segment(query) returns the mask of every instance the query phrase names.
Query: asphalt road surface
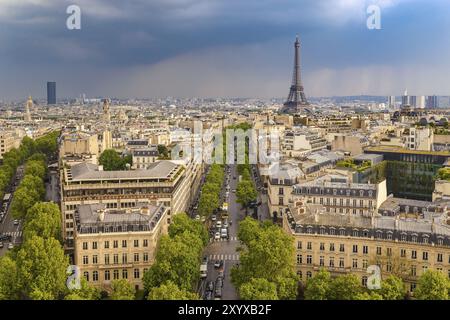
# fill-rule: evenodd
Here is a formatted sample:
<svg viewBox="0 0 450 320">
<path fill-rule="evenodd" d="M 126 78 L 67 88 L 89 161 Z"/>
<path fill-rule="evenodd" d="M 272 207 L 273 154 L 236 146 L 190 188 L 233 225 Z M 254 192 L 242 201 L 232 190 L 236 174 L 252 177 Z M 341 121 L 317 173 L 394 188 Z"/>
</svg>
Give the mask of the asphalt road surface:
<svg viewBox="0 0 450 320">
<path fill-rule="evenodd" d="M 10 204 L 14 196 L 14 193 L 16 189 L 23 177 L 23 166 L 19 166 L 16 172 L 16 176 L 13 181 L 14 181 L 13 185 L 11 186 L 9 191 L 12 196 L 7 209 L 5 216 L 3 220 L 0 224 L 0 234 L 11 235 L 11 242 L 7 241 L 2 241 L 3 245 L 3 248 L 0 248 L 0 256 L 3 256 L 8 250 L 8 244 L 11 243 L 15 246 L 19 245 L 22 240 L 22 223 L 20 220 L 18 225 L 14 225 L 14 220 L 11 213 L 11 208 Z"/>
<path fill-rule="evenodd" d="M 231 278 L 230 273 L 232 266 L 239 263 L 239 253 L 236 251 L 240 244 L 237 238 L 238 225 L 241 220 L 245 218 L 245 211 L 241 209 L 241 205 L 236 202 L 236 194 L 232 191 L 236 189 L 239 177 L 237 171 L 237 166 L 231 166 L 231 172 L 229 180 L 230 189 L 229 196 L 225 201 L 228 202 L 228 209 L 229 219 L 232 223 L 229 227 L 229 239 L 222 239 L 218 241 L 211 239 L 209 244 L 205 250 L 204 254 L 208 257 L 209 261 L 208 266 L 208 275 L 206 281 L 211 281 L 215 282 L 218 276 L 219 270 L 214 268 L 214 262 L 217 260 L 224 260 L 224 274 L 225 274 L 222 291 L 222 300 L 233 300 L 238 298 L 237 293 L 234 287 L 231 283 Z M 229 175 L 226 171 L 226 177 Z M 232 178 L 236 176 L 236 180 Z"/>
</svg>

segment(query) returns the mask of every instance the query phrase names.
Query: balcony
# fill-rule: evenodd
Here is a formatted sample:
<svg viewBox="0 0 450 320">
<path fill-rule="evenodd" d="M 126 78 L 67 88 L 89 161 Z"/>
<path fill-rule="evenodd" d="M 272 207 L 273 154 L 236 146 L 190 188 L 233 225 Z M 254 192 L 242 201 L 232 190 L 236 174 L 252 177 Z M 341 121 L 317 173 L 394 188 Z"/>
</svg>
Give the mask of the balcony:
<svg viewBox="0 0 450 320">
<path fill-rule="evenodd" d="M 108 200 L 131 199 L 147 199 L 152 200 L 167 199 L 171 199 L 172 194 L 168 193 L 143 193 L 145 194 L 137 193 L 131 193 L 129 194 L 112 194 L 96 195 L 92 195 L 64 196 L 63 199 L 64 202 L 83 201 L 89 201 L 98 200 L 96 201 L 104 200 Z"/>
<path fill-rule="evenodd" d="M 110 189 L 133 188 L 157 187 L 173 187 L 175 183 L 167 181 L 163 181 L 159 182 L 137 182 L 129 183 L 131 182 L 121 183 L 86 183 L 88 184 L 77 183 L 63 184 L 63 190 L 77 190 L 84 189 L 82 190 L 89 189 Z"/>
</svg>

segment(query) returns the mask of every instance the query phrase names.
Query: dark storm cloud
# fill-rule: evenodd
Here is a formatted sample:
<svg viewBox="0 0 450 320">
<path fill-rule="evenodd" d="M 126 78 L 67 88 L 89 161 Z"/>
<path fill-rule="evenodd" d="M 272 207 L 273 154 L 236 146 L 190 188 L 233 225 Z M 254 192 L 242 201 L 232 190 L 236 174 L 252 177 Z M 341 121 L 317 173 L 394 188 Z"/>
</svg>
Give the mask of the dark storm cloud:
<svg viewBox="0 0 450 320">
<path fill-rule="evenodd" d="M 305 85 L 313 95 L 368 93 L 392 94 L 406 86 L 426 91 L 445 89 L 439 84 L 448 80 L 444 73 L 435 74 L 434 70 L 445 70 L 448 66 L 448 13 L 446 1 L 427 1 L 427 5 L 417 0 L 377 0 L 382 8 L 382 31 L 369 31 L 365 26 L 365 7 L 375 1 L 353 0 L 148 0 L 2 0 L 0 4 L 0 54 L 0 98 L 20 97 L 30 93 L 43 97 L 42 88 L 47 80 L 57 80 L 60 95 L 76 96 L 83 92 L 93 95 L 140 96 L 182 95 L 269 96 L 284 95 L 289 82 L 292 59 L 292 42 L 296 33 L 301 33 Z M 79 5 L 82 12 L 82 29 L 77 31 L 66 30 L 66 7 L 71 4 Z"/>
</svg>

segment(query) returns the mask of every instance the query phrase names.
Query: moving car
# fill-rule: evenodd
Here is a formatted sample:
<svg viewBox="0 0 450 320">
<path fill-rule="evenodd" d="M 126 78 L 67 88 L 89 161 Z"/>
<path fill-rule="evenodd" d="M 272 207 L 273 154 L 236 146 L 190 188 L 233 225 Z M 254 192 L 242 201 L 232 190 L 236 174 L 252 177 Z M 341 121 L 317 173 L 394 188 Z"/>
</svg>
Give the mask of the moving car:
<svg viewBox="0 0 450 320">
<path fill-rule="evenodd" d="M 222 288 L 220 287 L 216 287 L 215 292 L 215 300 L 220 300 L 220 299 L 222 296 Z"/>
<path fill-rule="evenodd" d="M 204 300 L 212 300 L 213 298 L 213 291 L 206 291 L 205 293 Z"/>
<path fill-rule="evenodd" d="M 0 237 L 0 241 L 11 241 L 12 238 L 11 235 L 9 235 L 1 234 Z"/>
<path fill-rule="evenodd" d="M 206 288 L 206 290 L 211 292 L 214 291 L 214 282 L 212 281 L 208 281 Z"/>
<path fill-rule="evenodd" d="M 228 232 L 227 228 L 222 228 L 221 231 L 220 236 L 221 234 L 221 238 L 228 238 Z"/>
<path fill-rule="evenodd" d="M 215 287 L 217 291 L 218 288 L 222 288 L 223 286 L 223 277 L 218 277 L 215 282 Z"/>
<path fill-rule="evenodd" d="M 222 267 L 224 263 L 224 261 L 222 260 L 216 260 L 214 266 L 214 267 L 218 269 Z"/>
</svg>

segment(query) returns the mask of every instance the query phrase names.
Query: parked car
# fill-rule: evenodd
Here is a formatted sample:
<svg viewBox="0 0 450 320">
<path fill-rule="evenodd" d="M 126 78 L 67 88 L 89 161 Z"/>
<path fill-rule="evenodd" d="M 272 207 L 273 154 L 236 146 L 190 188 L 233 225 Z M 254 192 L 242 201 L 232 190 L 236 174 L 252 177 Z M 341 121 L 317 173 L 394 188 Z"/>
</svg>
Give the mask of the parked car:
<svg viewBox="0 0 450 320">
<path fill-rule="evenodd" d="M 13 222 L 14 225 L 18 225 L 19 224 L 19 220 L 15 219 Z"/>
<path fill-rule="evenodd" d="M 212 214 L 211 219 L 213 222 L 217 220 L 217 219 L 216 215 L 213 215 Z"/>
<path fill-rule="evenodd" d="M 13 249 L 14 247 L 15 246 L 11 243 L 8 244 L 8 249 Z"/>
<path fill-rule="evenodd" d="M 200 220 L 200 215 L 196 215 L 195 218 L 195 220 Z"/>
<path fill-rule="evenodd" d="M 0 242 L 0 248 L 3 248 L 4 247 L 3 242 Z"/>
<path fill-rule="evenodd" d="M 215 241 L 216 240 L 220 240 L 221 236 L 220 238 L 220 233 L 218 232 L 216 232 L 214 236 Z"/>
<path fill-rule="evenodd" d="M 222 224 L 222 223 L 219 219 L 216 223 L 216 226 L 219 230 L 221 228 Z"/>
<path fill-rule="evenodd" d="M 225 274 L 223 269 L 219 271 L 218 278 L 219 279 L 220 278 L 223 282 L 224 277 L 225 279 Z"/>
<path fill-rule="evenodd" d="M 228 220 L 225 220 L 223 224 L 224 229 L 225 228 L 228 228 L 229 225 Z"/>
</svg>

